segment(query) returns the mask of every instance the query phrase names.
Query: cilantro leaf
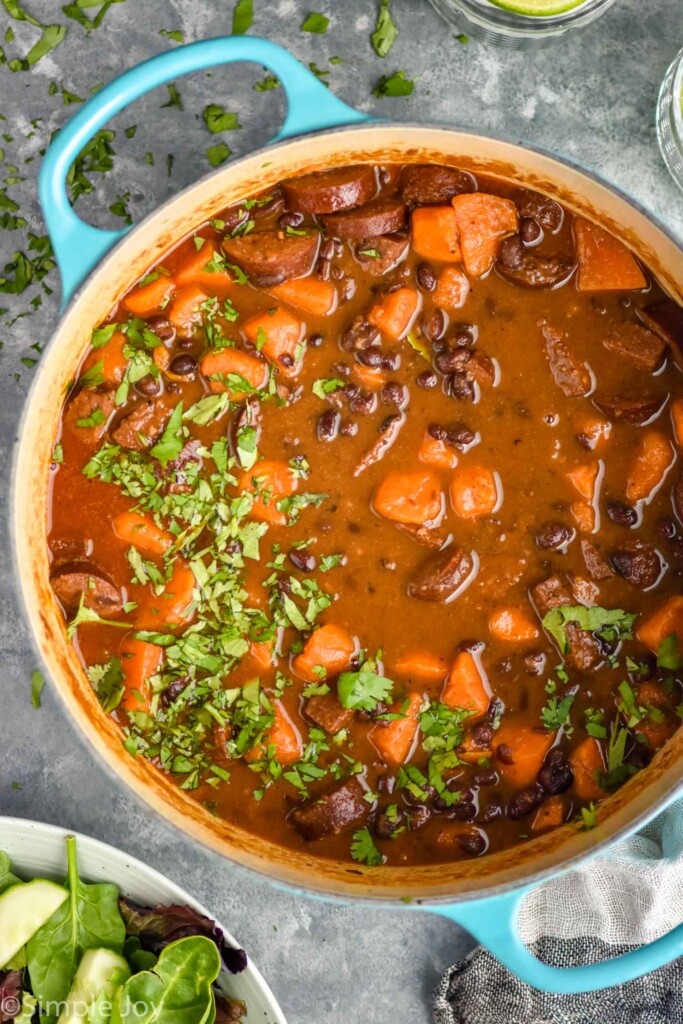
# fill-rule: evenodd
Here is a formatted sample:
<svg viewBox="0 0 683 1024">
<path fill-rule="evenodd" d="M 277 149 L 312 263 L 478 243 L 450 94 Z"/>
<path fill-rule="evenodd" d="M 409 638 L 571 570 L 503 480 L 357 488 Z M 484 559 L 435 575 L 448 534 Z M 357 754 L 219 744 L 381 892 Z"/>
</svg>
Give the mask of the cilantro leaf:
<svg viewBox="0 0 683 1024">
<path fill-rule="evenodd" d="M 103 665 L 93 665 L 88 670 L 88 677 L 95 690 L 99 702 L 105 712 L 110 713 L 119 705 L 125 690 L 124 683 L 125 679 L 120 659 L 112 658 L 109 662 Z"/>
<path fill-rule="evenodd" d="M 205 426 L 217 419 L 225 412 L 229 405 L 228 395 L 225 391 L 215 394 L 206 396 L 195 403 L 184 413 L 183 418 L 184 422 L 193 422 L 200 426 Z"/>
<path fill-rule="evenodd" d="M 209 147 L 207 150 L 207 156 L 211 167 L 215 168 L 225 163 L 231 154 L 231 150 L 225 143 L 221 142 Z"/>
<path fill-rule="evenodd" d="M 384 863 L 385 858 L 377 847 L 373 838 L 367 827 L 366 827 L 354 833 L 351 848 L 351 852 L 352 858 L 358 862 L 367 864 L 369 866 L 378 866 Z"/>
<path fill-rule="evenodd" d="M 31 678 L 31 701 L 34 708 L 38 710 L 41 706 L 41 697 L 43 689 L 45 685 L 45 680 L 40 671 L 36 669 L 33 672 Z"/>
<path fill-rule="evenodd" d="M 232 35 L 244 35 L 251 27 L 254 19 L 253 0 L 237 0 L 233 14 L 232 31 Z"/>
<path fill-rule="evenodd" d="M 343 389 L 346 385 L 344 380 L 337 378 L 321 378 L 314 381 L 311 389 L 313 394 L 320 399 L 325 399 L 327 395 L 337 390 Z"/>
<path fill-rule="evenodd" d="M 300 30 L 314 34 L 322 34 L 326 33 L 329 26 L 329 18 L 320 13 L 312 12 L 304 19 Z"/>
<path fill-rule="evenodd" d="M 576 623 L 581 629 L 591 632 L 596 632 L 603 636 L 609 633 L 617 639 L 628 639 L 632 634 L 632 628 L 637 616 L 619 609 L 606 609 L 599 606 L 588 607 L 578 605 L 574 606 L 562 606 L 550 609 L 543 618 L 542 626 L 556 641 L 562 653 L 568 653 L 569 647 L 565 626 L 569 623 Z"/>
<path fill-rule="evenodd" d="M 378 98 L 387 97 L 402 97 L 411 95 L 414 90 L 414 81 L 406 78 L 406 74 L 403 70 L 394 72 L 391 76 L 382 76 L 372 90 L 372 94 Z"/>
<path fill-rule="evenodd" d="M 657 666 L 663 668 L 673 671 L 683 668 L 683 654 L 680 650 L 677 633 L 673 633 L 664 638 L 659 646 L 657 653 Z"/>
<path fill-rule="evenodd" d="M 242 128 L 236 113 L 226 111 L 222 105 L 212 103 L 205 107 L 202 114 L 203 119 L 207 127 L 212 134 L 216 134 L 228 130 L 233 130 Z"/>
<path fill-rule="evenodd" d="M 390 13 L 389 8 L 390 0 L 380 0 L 380 4 L 378 12 L 375 30 L 371 36 L 371 40 L 373 48 L 378 57 L 383 58 L 387 56 L 393 46 L 398 34 L 398 29 Z"/>
<path fill-rule="evenodd" d="M 370 711 L 374 710 L 380 702 L 385 702 L 391 700 L 394 682 L 380 675 L 371 669 L 364 666 L 358 671 L 341 673 L 337 685 L 338 698 L 344 708 Z"/>
<path fill-rule="evenodd" d="M 159 441 L 150 449 L 150 455 L 158 460 L 165 469 L 169 462 L 178 457 L 183 447 L 182 423 L 183 417 L 183 404 L 182 399 L 175 408 Z"/>
<path fill-rule="evenodd" d="M 541 711 L 541 719 L 545 728 L 553 732 L 561 728 L 567 729 L 571 724 L 570 714 L 576 695 L 576 690 L 568 693 L 560 699 L 555 696 L 551 697 L 547 704 Z"/>
</svg>

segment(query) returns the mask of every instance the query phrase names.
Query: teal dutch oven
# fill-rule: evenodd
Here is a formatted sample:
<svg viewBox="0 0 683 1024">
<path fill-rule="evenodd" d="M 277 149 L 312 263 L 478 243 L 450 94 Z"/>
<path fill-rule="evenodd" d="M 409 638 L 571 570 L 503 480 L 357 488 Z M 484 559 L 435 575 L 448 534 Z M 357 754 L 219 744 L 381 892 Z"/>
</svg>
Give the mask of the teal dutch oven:
<svg viewBox="0 0 683 1024">
<path fill-rule="evenodd" d="M 305 171 L 358 162 L 439 162 L 492 173 L 555 195 L 576 212 L 599 220 L 640 254 L 672 296 L 683 302 L 683 253 L 675 240 L 638 204 L 578 165 L 513 140 L 445 127 L 374 121 L 342 103 L 290 54 L 267 40 L 248 37 L 215 38 L 174 49 L 127 71 L 92 97 L 52 142 L 40 171 L 40 198 L 63 284 L 64 314 L 38 368 L 21 429 L 14 472 L 14 534 L 18 573 L 28 618 L 46 668 L 70 715 L 115 775 L 190 838 L 287 889 L 325 899 L 365 901 L 375 906 L 441 914 L 463 926 L 513 972 L 536 988 L 565 993 L 592 990 L 642 976 L 683 953 L 683 925 L 649 945 L 607 962 L 564 969 L 541 964 L 524 945 L 517 930 L 520 907 L 529 889 L 608 849 L 664 809 L 680 791 L 683 736 L 674 737 L 647 768 L 601 806 L 597 828 L 587 833 L 571 825 L 517 847 L 467 862 L 380 870 L 325 860 L 304 852 L 286 850 L 217 819 L 147 763 L 124 752 L 116 724 L 103 715 L 72 646 L 66 641 L 63 620 L 51 593 L 46 549 L 48 473 L 64 390 L 87 349 L 93 327 L 107 316 L 118 300 L 174 242 L 226 206 Z M 179 194 L 130 231 L 103 231 L 83 223 L 69 205 L 66 184 L 68 169 L 86 143 L 116 113 L 149 90 L 191 72 L 234 61 L 251 61 L 267 67 L 281 81 L 289 104 L 283 126 L 269 147 L 222 167 Z"/>
</svg>

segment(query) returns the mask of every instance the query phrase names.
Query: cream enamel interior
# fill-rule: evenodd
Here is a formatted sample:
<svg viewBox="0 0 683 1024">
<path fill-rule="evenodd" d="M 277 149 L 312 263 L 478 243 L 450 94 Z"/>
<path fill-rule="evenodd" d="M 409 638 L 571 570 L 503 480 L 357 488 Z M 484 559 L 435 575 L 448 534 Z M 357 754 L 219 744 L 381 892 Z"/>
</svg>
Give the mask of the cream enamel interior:
<svg viewBox="0 0 683 1024">
<path fill-rule="evenodd" d="M 373 125 L 338 130 L 278 144 L 226 167 L 181 193 L 134 229 L 91 274 L 69 306 L 39 364 L 25 414 L 16 455 L 13 510 L 17 572 L 31 628 L 50 676 L 69 714 L 113 772 L 153 808 L 191 837 L 221 854 L 280 883 L 330 896 L 388 900 L 409 896 L 414 900 L 460 901 L 504 891 L 550 875 L 593 852 L 639 824 L 667 802 L 680 785 L 683 729 L 673 738 L 646 771 L 637 776 L 603 806 L 597 828 L 586 833 L 569 826 L 515 848 L 477 860 L 427 867 L 373 869 L 323 860 L 274 845 L 216 819 L 145 762 L 124 752 L 118 727 L 102 713 L 73 648 L 66 641 L 64 623 L 49 586 L 46 546 L 48 472 L 65 389 L 89 343 L 92 328 L 105 318 L 123 293 L 173 244 L 221 208 L 302 171 L 355 162 L 442 162 L 496 174 L 548 192 L 572 209 L 600 221 L 635 250 L 674 298 L 683 302 L 683 252 L 667 234 L 625 198 L 587 174 L 563 162 L 512 143 L 447 129 L 389 125 Z"/>
</svg>

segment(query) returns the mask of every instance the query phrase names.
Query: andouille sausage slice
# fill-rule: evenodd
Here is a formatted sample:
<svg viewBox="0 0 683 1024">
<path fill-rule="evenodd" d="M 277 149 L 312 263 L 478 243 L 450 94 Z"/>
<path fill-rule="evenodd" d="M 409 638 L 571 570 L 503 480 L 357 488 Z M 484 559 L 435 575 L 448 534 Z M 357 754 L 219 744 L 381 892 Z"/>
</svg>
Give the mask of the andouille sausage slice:
<svg viewBox="0 0 683 1024">
<path fill-rule="evenodd" d="M 334 693 L 311 696 L 304 704 L 304 712 L 307 718 L 331 735 L 335 734 L 350 725 L 354 717 L 354 711 L 343 707 Z"/>
<path fill-rule="evenodd" d="M 626 322 L 616 330 L 610 333 L 603 341 L 604 347 L 617 356 L 631 363 L 639 369 L 652 373 L 661 365 L 666 348 L 665 342 L 653 332 L 633 322 Z"/>
<path fill-rule="evenodd" d="M 593 399 L 595 406 L 611 420 L 623 422 L 630 425 L 642 425 L 650 422 L 660 413 L 667 401 L 668 395 L 663 393 L 657 394 L 629 395 L 623 394 L 609 395 L 597 393 Z"/>
<path fill-rule="evenodd" d="M 534 252 L 524 252 L 520 261 L 520 266 L 514 267 L 507 266 L 499 260 L 496 265 L 497 272 L 508 281 L 520 287 L 531 289 L 550 289 L 566 282 L 574 271 L 576 267 L 576 260 L 572 257 L 564 255 L 547 256 Z"/>
<path fill-rule="evenodd" d="M 123 602 L 119 590 L 99 573 L 88 571 L 87 567 L 78 566 L 58 571 L 49 581 L 56 596 L 68 613 L 74 613 L 78 608 L 82 597 L 85 606 L 103 616 L 121 611 Z"/>
<path fill-rule="evenodd" d="M 377 181 L 375 169 L 370 165 L 351 165 L 353 166 L 333 168 L 325 171 L 309 173 L 282 183 L 282 188 L 288 209 L 292 211 L 310 214 L 327 214 L 350 209 L 368 202 L 377 192 Z"/>
<path fill-rule="evenodd" d="M 478 186 L 473 175 L 466 171 L 455 168 L 436 165 L 420 164 L 404 166 L 399 176 L 398 190 L 403 200 L 412 205 L 435 205 L 446 204 L 456 195 L 466 192 L 475 192 Z"/>
<path fill-rule="evenodd" d="M 128 415 L 123 418 L 111 434 L 112 439 L 115 443 L 128 450 L 143 451 L 152 446 L 161 434 L 170 416 L 170 411 L 164 406 L 152 401 L 139 403 Z"/>
<path fill-rule="evenodd" d="M 407 207 L 400 199 L 384 196 L 380 197 L 360 207 L 339 213 L 321 216 L 321 220 L 328 234 L 342 240 L 364 240 L 370 236 L 387 235 L 403 230 L 407 223 Z"/>
<path fill-rule="evenodd" d="M 374 277 L 379 277 L 395 267 L 407 256 L 410 241 L 406 235 L 388 235 L 386 236 L 371 236 L 358 243 L 354 248 L 354 255 L 361 268 Z"/>
<path fill-rule="evenodd" d="M 515 191 L 513 198 L 521 218 L 530 218 L 534 220 L 545 229 L 553 233 L 557 232 L 563 223 L 564 215 L 563 209 L 556 201 L 541 193 L 527 189 L 521 188 Z"/>
<path fill-rule="evenodd" d="M 308 275 L 314 267 L 320 243 L 320 233 L 315 231 L 305 235 L 288 236 L 283 231 L 271 230 L 255 232 L 235 239 L 225 238 L 222 244 L 226 256 L 247 274 L 252 284 L 258 287 L 273 287 L 286 281 Z"/>
<path fill-rule="evenodd" d="M 683 308 L 672 300 L 668 298 L 660 302 L 652 304 L 637 310 L 638 315 L 648 328 L 653 331 L 669 345 L 673 358 L 679 367 L 683 368 Z"/>
<path fill-rule="evenodd" d="M 551 373 L 555 382 L 567 397 L 582 397 L 588 394 L 593 386 L 590 374 L 586 366 L 572 351 L 567 343 L 565 335 L 546 322 L 542 322 L 541 327 L 543 335 Z"/>
<path fill-rule="evenodd" d="M 471 554 L 458 547 L 449 548 L 430 558 L 417 569 L 408 585 L 407 592 L 410 597 L 430 602 L 447 603 L 463 590 L 472 577 L 475 564 Z"/>
<path fill-rule="evenodd" d="M 367 815 L 370 805 L 364 800 L 365 790 L 356 776 L 352 777 L 319 798 L 307 801 L 292 812 L 291 819 L 305 840 L 313 841 L 338 834 L 350 824 Z"/>
<path fill-rule="evenodd" d="M 564 656 L 569 664 L 580 671 L 592 669 L 603 660 L 599 643 L 590 631 L 582 629 L 577 622 L 568 621 L 565 626 L 568 649 Z M 577 605 L 577 598 L 564 578 L 558 575 L 554 575 L 534 586 L 530 592 L 535 607 L 541 619 L 553 608 Z"/>
</svg>

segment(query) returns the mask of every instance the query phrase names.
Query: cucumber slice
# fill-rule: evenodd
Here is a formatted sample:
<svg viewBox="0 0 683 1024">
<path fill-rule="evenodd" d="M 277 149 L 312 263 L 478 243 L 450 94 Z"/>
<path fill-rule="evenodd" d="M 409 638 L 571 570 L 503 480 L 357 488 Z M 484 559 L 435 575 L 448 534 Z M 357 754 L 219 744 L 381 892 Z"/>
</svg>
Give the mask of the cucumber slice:
<svg viewBox="0 0 683 1024">
<path fill-rule="evenodd" d="M 110 1005 L 118 988 L 128 980 L 131 972 L 125 959 L 113 951 L 106 949 L 94 949 L 85 952 L 78 968 L 63 1010 L 59 1018 L 58 1024 L 79 1024 L 95 1015 L 100 1021 L 104 1015 L 100 1013 L 91 1014 L 93 1010 L 103 1009 L 105 1001 Z"/>
<path fill-rule="evenodd" d="M 56 911 L 68 897 L 67 889 L 44 879 L 36 879 L 30 882 L 14 885 L 0 895 L 0 967 L 4 967 L 18 954 L 28 941 Z"/>
<path fill-rule="evenodd" d="M 493 5 L 510 12 L 527 16 L 545 17 L 562 14 L 579 7 L 586 0 L 489 0 Z"/>
</svg>

